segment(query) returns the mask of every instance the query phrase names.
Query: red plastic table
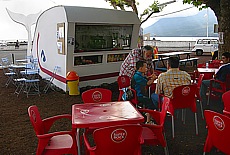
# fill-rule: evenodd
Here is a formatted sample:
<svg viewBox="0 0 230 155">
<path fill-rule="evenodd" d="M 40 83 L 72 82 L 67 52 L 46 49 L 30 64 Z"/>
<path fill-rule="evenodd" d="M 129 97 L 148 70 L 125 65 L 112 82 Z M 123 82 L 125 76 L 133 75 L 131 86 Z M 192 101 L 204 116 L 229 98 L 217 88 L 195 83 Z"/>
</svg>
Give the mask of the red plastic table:
<svg viewBox="0 0 230 155">
<path fill-rule="evenodd" d="M 79 104 L 74 104 L 72 107 L 72 128 L 78 129 L 77 130 L 77 137 L 78 151 L 78 155 L 80 155 L 79 129 L 81 128 L 96 127 L 101 127 L 117 125 L 128 124 L 135 124 L 139 123 L 144 122 L 144 118 L 133 106 L 129 101 L 119 101 L 115 102 L 99 103 Z"/>
<path fill-rule="evenodd" d="M 219 70 L 216 68 L 197 68 L 197 69 L 200 74 L 204 74 L 203 80 L 205 80 L 212 79 L 214 74 Z"/>
</svg>

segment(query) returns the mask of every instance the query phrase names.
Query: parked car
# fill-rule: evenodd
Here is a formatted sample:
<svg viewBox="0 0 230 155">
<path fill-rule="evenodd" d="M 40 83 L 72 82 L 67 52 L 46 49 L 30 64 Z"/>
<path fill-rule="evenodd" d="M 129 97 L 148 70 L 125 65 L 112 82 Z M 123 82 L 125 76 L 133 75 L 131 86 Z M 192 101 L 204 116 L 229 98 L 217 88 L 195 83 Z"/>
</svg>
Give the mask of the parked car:
<svg viewBox="0 0 230 155">
<path fill-rule="evenodd" d="M 198 39 L 195 44 L 192 50 L 194 52 L 196 52 L 196 55 L 199 56 L 203 54 L 204 53 L 210 53 L 218 50 L 218 43 L 219 43 L 218 39 L 214 38 L 200 38 L 202 39 Z"/>
<path fill-rule="evenodd" d="M 2 42 L 0 42 L 0 49 L 3 49 L 7 47 L 7 44 Z"/>
</svg>

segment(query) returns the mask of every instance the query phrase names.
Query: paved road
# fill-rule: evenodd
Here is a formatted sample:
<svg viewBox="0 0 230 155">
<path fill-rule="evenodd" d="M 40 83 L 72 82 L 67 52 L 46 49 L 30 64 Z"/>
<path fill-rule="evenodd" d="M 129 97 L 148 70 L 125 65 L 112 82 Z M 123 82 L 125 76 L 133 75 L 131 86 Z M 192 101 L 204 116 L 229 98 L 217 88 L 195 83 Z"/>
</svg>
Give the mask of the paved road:
<svg viewBox="0 0 230 155">
<path fill-rule="evenodd" d="M 15 62 L 16 59 L 24 59 L 26 55 L 26 49 L 20 49 L 14 50 L 16 49 L 8 50 L 1 50 L 0 48 L 0 58 L 5 57 L 7 57 L 12 63 L 13 58 Z M 204 63 L 211 59 L 211 55 L 210 54 L 206 54 L 201 56 L 196 56 L 194 52 L 193 54 L 192 52 L 191 57 L 197 57 L 199 58 L 198 63 Z M 165 53 L 166 51 L 162 52 L 160 53 Z M 169 52 L 168 50 L 167 52 Z"/>
</svg>

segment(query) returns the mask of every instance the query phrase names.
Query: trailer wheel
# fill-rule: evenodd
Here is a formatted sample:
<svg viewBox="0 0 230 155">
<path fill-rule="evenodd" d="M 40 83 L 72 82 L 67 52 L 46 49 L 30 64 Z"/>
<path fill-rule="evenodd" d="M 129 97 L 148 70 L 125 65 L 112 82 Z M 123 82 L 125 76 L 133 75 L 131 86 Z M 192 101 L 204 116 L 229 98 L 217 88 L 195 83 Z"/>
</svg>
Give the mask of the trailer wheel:
<svg viewBox="0 0 230 155">
<path fill-rule="evenodd" d="M 197 50 L 196 53 L 197 56 L 201 56 L 203 53 L 203 51 L 201 50 Z"/>
</svg>

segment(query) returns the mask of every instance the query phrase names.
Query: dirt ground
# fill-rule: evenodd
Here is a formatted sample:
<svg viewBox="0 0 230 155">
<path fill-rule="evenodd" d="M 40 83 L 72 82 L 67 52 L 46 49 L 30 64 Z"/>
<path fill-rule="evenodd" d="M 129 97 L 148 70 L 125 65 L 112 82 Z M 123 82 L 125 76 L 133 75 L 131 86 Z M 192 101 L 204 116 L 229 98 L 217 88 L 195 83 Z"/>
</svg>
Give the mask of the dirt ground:
<svg viewBox="0 0 230 155">
<path fill-rule="evenodd" d="M 14 93 L 15 86 L 11 85 L 7 88 L 4 85 L 7 79 L 3 74 L 2 70 L 0 70 L 0 154 L 7 155 L 25 155 L 36 154 L 37 139 L 29 119 L 27 110 L 30 105 L 37 105 L 39 109 L 42 118 L 50 117 L 50 116 L 67 113 L 67 114 L 71 114 L 71 106 L 74 104 L 80 104 L 82 101 L 80 96 L 71 96 L 61 91 L 50 91 L 46 94 L 43 93 L 39 96 L 30 96 L 27 98 L 25 94 L 20 94 L 18 98 Z M 181 113 L 179 113 L 179 117 L 175 121 L 175 139 L 172 139 L 171 132 L 171 118 L 166 118 L 165 129 L 169 153 L 173 155 L 198 155 L 203 153 L 203 148 L 207 133 L 205 126 L 205 120 L 201 119 L 200 107 L 197 105 L 198 113 L 198 121 L 199 135 L 195 136 L 195 130 L 194 115 L 187 109 L 186 122 L 185 126 L 181 123 Z M 164 154 L 163 148 L 160 146 L 143 146 L 142 154 L 147 155 L 157 155 Z M 71 129 L 71 122 L 67 120 L 59 121 L 55 123 L 51 130 L 55 131 Z M 101 86 L 113 90 L 113 100 L 116 100 L 118 96 L 118 88 L 116 83 L 111 84 L 105 84 Z M 223 107 L 219 100 L 214 102 L 209 107 L 205 106 L 205 109 L 212 109 L 221 112 Z M 198 62 L 204 62 L 211 58 L 209 56 L 201 56 Z M 223 153 L 217 152 L 214 148 L 210 154 L 220 155 Z M 193 68 L 186 67 L 182 69 L 192 70 Z M 41 91 L 44 86 L 41 82 Z M 80 90 L 83 91 L 89 88 L 85 88 Z"/>
</svg>

